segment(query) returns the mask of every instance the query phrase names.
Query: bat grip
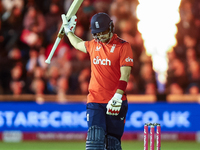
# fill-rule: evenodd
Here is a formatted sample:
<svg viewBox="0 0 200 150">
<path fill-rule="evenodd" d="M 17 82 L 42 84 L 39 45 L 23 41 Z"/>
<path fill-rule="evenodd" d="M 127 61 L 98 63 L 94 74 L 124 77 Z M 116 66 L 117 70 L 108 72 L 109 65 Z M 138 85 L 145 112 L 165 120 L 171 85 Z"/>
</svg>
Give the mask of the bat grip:
<svg viewBox="0 0 200 150">
<path fill-rule="evenodd" d="M 62 39 L 63 38 L 65 33 L 64 30 L 63 23 L 62 25 L 57 36 L 58 37 Z"/>
</svg>

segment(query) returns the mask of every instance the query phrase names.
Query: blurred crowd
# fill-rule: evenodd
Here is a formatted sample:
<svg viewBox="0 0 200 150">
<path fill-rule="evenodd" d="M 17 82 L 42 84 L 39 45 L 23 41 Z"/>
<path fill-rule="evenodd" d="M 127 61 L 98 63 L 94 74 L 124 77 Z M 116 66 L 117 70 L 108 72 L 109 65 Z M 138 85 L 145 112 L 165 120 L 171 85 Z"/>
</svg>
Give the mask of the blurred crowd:
<svg viewBox="0 0 200 150">
<path fill-rule="evenodd" d="M 178 44 L 174 47 L 173 51 L 168 53 L 169 64 L 168 75 L 166 87 L 166 91 L 167 93 L 176 94 L 198 94 L 200 91 L 200 1 L 198 0 L 182 0 L 180 7 L 180 15 L 181 19 L 179 23 L 177 25 L 178 31 L 176 35 L 177 43 Z"/>
<path fill-rule="evenodd" d="M 66 14 L 73 0 L 2 0 L 0 3 L 0 12 L 1 16 L 0 27 L 0 94 L 11 94 L 15 95 L 26 94 L 34 94 L 38 95 L 49 94 L 57 94 L 62 98 L 63 95 L 84 94 L 88 94 L 88 85 L 90 78 L 90 62 L 88 54 L 83 53 L 75 50 L 69 42 L 66 35 L 61 41 L 51 61 L 50 65 L 46 65 L 45 61 L 49 54 L 54 43 L 61 25 L 61 14 Z M 138 0 L 84 0 L 77 13 L 77 25 L 75 34 L 85 40 L 90 40 L 93 38 L 90 32 L 90 20 L 93 15 L 98 12 L 107 12 L 111 17 L 115 26 L 115 32 L 122 38 L 130 43 L 132 47 L 134 55 L 134 64 L 126 92 L 129 94 L 158 94 L 157 89 L 157 84 L 154 71 L 152 68 L 152 61 L 151 57 L 146 55 L 142 37 L 140 33 L 137 29 L 137 22 L 136 9 L 138 4 Z M 177 25 L 178 31 L 176 36 L 177 40 L 177 44 L 172 51 L 168 52 L 169 66 L 167 80 L 165 91 L 166 94 L 188 94 L 186 93 L 197 94 L 200 90 L 200 63 L 199 65 L 200 52 L 200 0 L 182 0 L 180 7 L 180 14 L 181 20 Z"/>
</svg>

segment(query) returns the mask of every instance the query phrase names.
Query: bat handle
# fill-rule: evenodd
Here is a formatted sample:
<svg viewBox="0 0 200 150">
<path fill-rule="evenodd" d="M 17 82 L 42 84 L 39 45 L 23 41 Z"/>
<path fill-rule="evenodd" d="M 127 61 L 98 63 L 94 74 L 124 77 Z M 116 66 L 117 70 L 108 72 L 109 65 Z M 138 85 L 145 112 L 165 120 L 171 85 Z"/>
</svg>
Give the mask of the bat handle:
<svg viewBox="0 0 200 150">
<path fill-rule="evenodd" d="M 56 40 L 50 53 L 48 57 L 45 62 L 48 64 L 50 64 L 51 60 L 51 58 L 52 58 L 55 51 L 62 38 L 58 36 Z"/>
</svg>

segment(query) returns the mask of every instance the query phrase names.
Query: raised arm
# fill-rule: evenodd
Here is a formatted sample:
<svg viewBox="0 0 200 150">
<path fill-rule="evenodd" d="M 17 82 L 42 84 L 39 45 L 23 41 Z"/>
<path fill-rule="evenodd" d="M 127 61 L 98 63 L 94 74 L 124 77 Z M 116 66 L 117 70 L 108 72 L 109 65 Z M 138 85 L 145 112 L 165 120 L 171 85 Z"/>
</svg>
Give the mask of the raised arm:
<svg viewBox="0 0 200 150">
<path fill-rule="evenodd" d="M 84 41 L 80 38 L 75 35 L 75 34 L 71 32 L 70 31 L 67 35 L 69 39 L 70 42 L 74 47 L 75 48 L 78 50 L 83 51 L 81 52 L 87 53 L 87 51 L 85 45 L 85 41 Z"/>
<path fill-rule="evenodd" d="M 67 21 L 66 16 L 64 15 L 60 16 L 62 17 L 63 24 L 65 32 L 65 33 L 69 39 L 70 42 L 74 47 L 75 48 L 78 50 L 83 51 L 81 52 L 87 53 L 87 51 L 85 45 L 85 41 L 84 41 L 80 38 L 75 35 L 74 32 L 75 30 L 77 17 L 75 16 L 74 16 L 69 20 L 71 21 Z"/>
</svg>

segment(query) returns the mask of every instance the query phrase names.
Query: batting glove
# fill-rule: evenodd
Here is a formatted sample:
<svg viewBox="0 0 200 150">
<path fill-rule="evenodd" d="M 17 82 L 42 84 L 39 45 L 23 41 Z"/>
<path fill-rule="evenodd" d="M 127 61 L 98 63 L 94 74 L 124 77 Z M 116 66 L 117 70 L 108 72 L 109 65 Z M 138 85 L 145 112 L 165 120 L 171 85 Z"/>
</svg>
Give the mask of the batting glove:
<svg viewBox="0 0 200 150">
<path fill-rule="evenodd" d="M 107 109 L 107 110 L 106 114 L 111 115 L 115 115 L 116 117 L 119 113 L 121 108 L 122 102 L 121 97 L 122 99 L 122 95 L 118 93 L 115 93 L 115 94 L 112 98 L 108 103 L 106 107 Z"/>
<path fill-rule="evenodd" d="M 76 15 L 72 16 L 70 20 L 68 21 L 65 14 L 63 14 L 61 15 L 62 19 L 63 25 L 65 32 L 66 35 L 70 32 L 74 33 L 77 21 L 77 19 Z"/>
</svg>

